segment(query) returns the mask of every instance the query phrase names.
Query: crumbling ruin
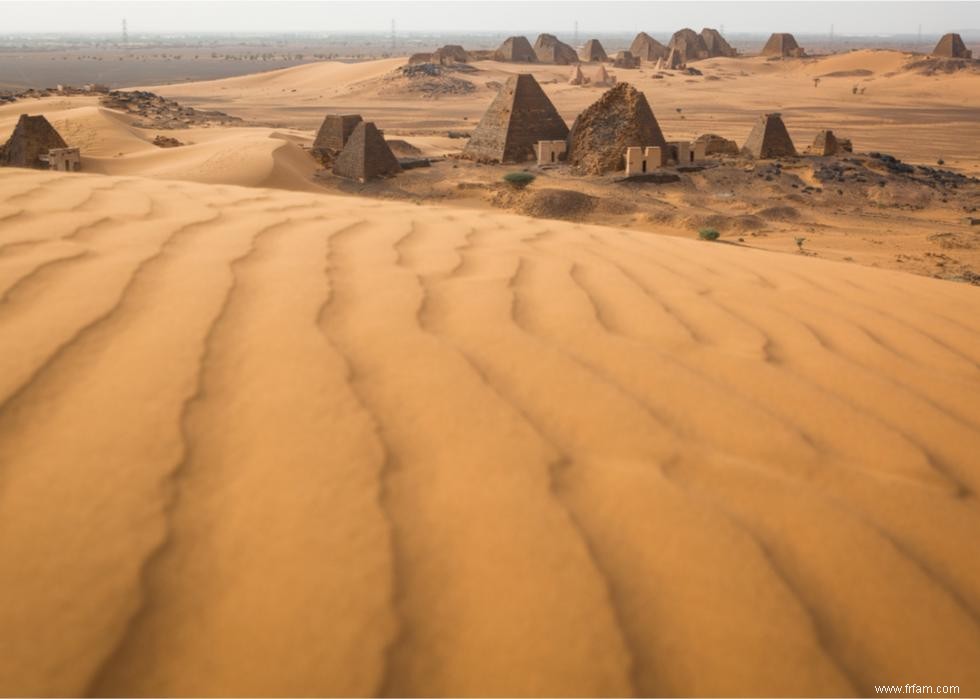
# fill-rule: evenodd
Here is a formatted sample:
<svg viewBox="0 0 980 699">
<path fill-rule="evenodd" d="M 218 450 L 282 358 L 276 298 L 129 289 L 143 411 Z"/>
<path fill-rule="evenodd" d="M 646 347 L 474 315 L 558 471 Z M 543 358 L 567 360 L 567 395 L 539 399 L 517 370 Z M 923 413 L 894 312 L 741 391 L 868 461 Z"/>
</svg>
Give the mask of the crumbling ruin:
<svg viewBox="0 0 980 699">
<path fill-rule="evenodd" d="M 734 57 L 738 54 L 733 47 L 728 43 L 718 30 L 711 28 L 702 28 L 701 35 L 710 57 Z"/>
<path fill-rule="evenodd" d="M 608 73 L 604 65 L 600 64 L 591 81 L 591 85 L 599 87 L 611 87 L 616 83 L 616 79 Z"/>
<path fill-rule="evenodd" d="M 624 155 L 628 147 L 660 147 L 665 153 L 667 143 L 644 94 L 627 83 L 621 83 L 606 92 L 594 103 L 578 116 L 568 136 L 569 146 L 566 161 L 589 174 L 597 174 L 624 169 Z"/>
<path fill-rule="evenodd" d="M 824 156 L 831 156 L 839 154 L 843 149 L 837 138 L 831 130 L 821 130 L 817 135 L 813 143 L 809 148 L 807 152 L 811 155 Z"/>
<path fill-rule="evenodd" d="M 635 69 L 640 67 L 640 60 L 630 52 L 625 50 L 616 52 L 613 57 L 613 66 L 617 68 L 630 69 Z"/>
<path fill-rule="evenodd" d="M 699 136 L 694 143 L 704 143 L 705 155 L 723 155 L 738 156 L 740 151 L 736 142 L 718 135 L 709 133 Z"/>
<path fill-rule="evenodd" d="M 537 55 L 526 37 L 522 36 L 514 36 L 506 39 L 494 53 L 494 59 L 498 61 L 507 62 L 512 62 L 533 63 L 537 62 Z"/>
<path fill-rule="evenodd" d="M 932 52 L 932 56 L 947 58 L 972 59 L 972 51 L 968 50 L 959 34 L 955 33 L 947 33 L 941 38 Z"/>
<path fill-rule="evenodd" d="M 568 136 L 568 127 L 533 76 L 528 73 L 511 76 L 500 90 L 479 123 L 463 151 L 463 157 L 482 162 L 522 162 L 534 157 L 536 144 L 540 141 L 561 140 Z"/>
<path fill-rule="evenodd" d="M 773 33 L 770 37 L 762 50 L 762 55 L 773 57 L 805 57 L 805 50 L 799 46 L 792 34 L 788 33 Z"/>
<path fill-rule="evenodd" d="M 680 54 L 681 62 L 685 63 L 691 61 L 709 58 L 710 54 L 704 40 L 701 35 L 688 28 L 684 28 L 674 33 L 668 45 L 668 49 L 674 49 Z"/>
<path fill-rule="evenodd" d="M 312 155 L 324 165 L 328 165 L 340 154 L 357 125 L 362 122 L 362 117 L 356 113 L 348 115 L 327 115 L 319 128 L 311 149 Z"/>
<path fill-rule="evenodd" d="M 598 39 L 590 39 L 585 44 L 580 53 L 581 60 L 585 62 L 602 62 L 608 60 L 607 54 Z"/>
<path fill-rule="evenodd" d="M 759 159 L 764 159 L 796 156 L 797 152 L 779 113 L 771 113 L 760 116 L 741 151 L 744 156 Z"/>
<path fill-rule="evenodd" d="M 8 140 L 0 150 L 0 166 L 24 167 L 42 169 L 47 169 L 49 165 L 45 158 L 51 149 L 65 149 L 69 146 L 43 115 L 33 116 L 21 114 L 14 130 Z"/>
<path fill-rule="evenodd" d="M 343 149 L 334 161 L 332 170 L 335 175 L 355 180 L 362 183 L 375 178 L 397 174 L 401 169 L 398 161 L 374 123 L 359 121 L 350 135 Z"/>
<path fill-rule="evenodd" d="M 39 158 L 44 162 L 46 162 L 51 170 L 66 172 L 77 172 L 81 170 L 81 163 L 80 148 L 53 148 L 49 150 L 47 154 L 42 154 Z"/>
<path fill-rule="evenodd" d="M 584 76 L 580 65 L 576 64 L 573 68 L 569 80 L 569 84 L 574 85 L 584 85 L 589 81 Z"/>
<path fill-rule="evenodd" d="M 538 62 L 562 65 L 569 65 L 579 63 L 579 58 L 574 48 L 569 45 L 562 42 L 554 35 L 546 34 L 542 34 L 538 36 L 533 48 Z"/>
<path fill-rule="evenodd" d="M 644 61 L 656 61 L 666 57 L 669 51 L 667 47 L 649 35 L 644 32 L 640 32 L 634 39 L 630 46 L 629 51 L 635 56 Z"/>
<path fill-rule="evenodd" d="M 658 60 L 656 67 L 657 70 L 680 70 L 684 68 L 685 64 L 680 52 L 675 48 L 671 48 L 666 58 Z"/>
</svg>

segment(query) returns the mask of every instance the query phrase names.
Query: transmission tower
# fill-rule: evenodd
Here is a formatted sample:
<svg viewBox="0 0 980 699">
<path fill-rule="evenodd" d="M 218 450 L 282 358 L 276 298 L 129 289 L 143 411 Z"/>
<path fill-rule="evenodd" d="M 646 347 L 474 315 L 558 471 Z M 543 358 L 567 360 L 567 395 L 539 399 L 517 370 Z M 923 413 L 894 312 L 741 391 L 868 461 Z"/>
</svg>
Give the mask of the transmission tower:
<svg viewBox="0 0 980 699">
<path fill-rule="evenodd" d="M 128 32 L 127 21 L 124 17 L 122 20 L 122 44 L 124 47 L 128 46 Z"/>
<path fill-rule="evenodd" d="M 576 19 L 574 22 L 574 26 L 573 45 L 578 46 L 579 36 L 579 27 L 578 22 Z"/>
<path fill-rule="evenodd" d="M 391 20 L 390 42 L 390 46 L 393 52 L 396 47 L 396 23 L 394 19 Z"/>
</svg>

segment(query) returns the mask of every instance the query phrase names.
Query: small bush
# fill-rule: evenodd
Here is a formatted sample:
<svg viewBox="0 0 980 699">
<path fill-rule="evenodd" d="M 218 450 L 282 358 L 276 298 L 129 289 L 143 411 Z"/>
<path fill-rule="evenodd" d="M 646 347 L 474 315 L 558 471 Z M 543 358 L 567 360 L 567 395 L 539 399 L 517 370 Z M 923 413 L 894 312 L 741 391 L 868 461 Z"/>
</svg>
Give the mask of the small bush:
<svg viewBox="0 0 980 699">
<path fill-rule="evenodd" d="M 714 241 L 719 239 L 720 235 L 719 231 L 713 228 L 703 228 L 698 231 L 699 239 L 709 241 Z"/>
<path fill-rule="evenodd" d="M 535 179 L 535 175 L 527 172 L 511 172 L 503 176 L 503 180 L 516 189 L 523 189 L 532 183 Z"/>
</svg>

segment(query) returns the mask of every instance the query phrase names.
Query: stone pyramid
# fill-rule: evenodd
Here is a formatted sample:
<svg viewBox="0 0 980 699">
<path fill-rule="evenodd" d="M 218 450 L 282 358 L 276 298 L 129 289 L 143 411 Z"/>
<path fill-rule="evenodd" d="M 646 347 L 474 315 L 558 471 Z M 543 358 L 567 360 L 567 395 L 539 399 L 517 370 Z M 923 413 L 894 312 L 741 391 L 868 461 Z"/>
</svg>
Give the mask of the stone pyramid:
<svg viewBox="0 0 980 699">
<path fill-rule="evenodd" d="M 341 152 L 350 136 L 356 127 L 362 120 L 361 115 L 354 114 L 350 115 L 327 115 L 319 128 L 311 149 L 313 156 L 322 163 L 329 164 Z"/>
<path fill-rule="evenodd" d="M 668 44 L 668 48 L 676 50 L 680 55 L 682 63 L 703 59 L 710 57 L 709 52 L 704 40 L 701 35 L 688 28 L 685 28 L 675 32 Z"/>
<path fill-rule="evenodd" d="M 629 51 L 635 56 L 644 61 L 654 61 L 666 57 L 668 53 L 667 47 L 649 35 L 644 32 L 640 32 L 634 39 L 630 46 Z"/>
<path fill-rule="evenodd" d="M 701 35 L 710 57 L 732 57 L 736 56 L 736 52 L 733 48 L 716 29 L 710 28 L 702 28 Z"/>
<path fill-rule="evenodd" d="M 580 53 L 581 60 L 587 62 L 601 62 L 607 60 L 607 54 L 598 39 L 589 39 L 586 43 Z"/>
<path fill-rule="evenodd" d="M 741 150 L 743 155 L 758 159 L 765 159 L 797 156 L 796 150 L 779 113 L 761 115 Z"/>
<path fill-rule="evenodd" d="M 792 34 L 786 33 L 773 33 L 765 45 L 762 51 L 762 56 L 803 57 L 805 54 L 804 50 L 799 46 Z"/>
<path fill-rule="evenodd" d="M 972 52 L 968 50 L 959 34 L 953 33 L 947 33 L 938 42 L 931 55 L 938 57 L 968 59 L 972 59 Z"/>
<path fill-rule="evenodd" d="M 538 36 L 533 48 L 538 61 L 544 63 L 548 63 L 560 65 L 569 65 L 578 63 L 579 59 L 575 50 L 569 45 L 562 42 L 554 35 L 546 34 L 542 34 Z"/>
<path fill-rule="evenodd" d="M 585 79 L 579 64 L 576 64 L 572 70 L 569 81 L 569 84 L 574 85 L 581 85 L 585 84 Z"/>
<path fill-rule="evenodd" d="M 374 123 L 362 121 L 356 125 L 345 146 L 333 163 L 333 173 L 339 176 L 363 182 L 379 177 L 397 174 L 401 168 L 395 156 Z"/>
<path fill-rule="evenodd" d="M 532 63 L 537 62 L 537 57 L 534 50 L 528 40 L 523 36 L 515 36 L 507 38 L 494 53 L 494 59 L 498 61 L 509 62 L 517 62 Z"/>
<path fill-rule="evenodd" d="M 829 156 L 838 154 L 842 149 L 832 130 L 823 130 L 818 133 L 808 151 L 809 154 L 819 156 Z"/>
<path fill-rule="evenodd" d="M 615 85 L 615 79 L 609 75 L 604 65 L 600 64 L 592 81 L 592 85 L 605 87 Z"/>
<path fill-rule="evenodd" d="M 41 160 L 40 156 L 45 155 L 52 149 L 68 147 L 66 143 L 43 115 L 33 116 L 21 114 L 14 130 L 6 143 L 0 150 L 0 165 L 7 166 L 47 169 L 49 166 L 47 162 Z"/>
<path fill-rule="evenodd" d="M 662 132 L 644 94 L 627 83 L 621 83 L 606 92 L 594 103 L 578 116 L 569 134 L 568 141 L 567 162 L 590 174 L 600 174 L 625 168 L 624 158 L 627 147 L 660 147 L 665 153 L 667 145 Z"/>
<path fill-rule="evenodd" d="M 685 64 L 680 52 L 675 48 L 671 48 L 666 59 L 663 60 L 662 64 L 658 64 L 658 68 L 661 69 L 678 70 L 683 68 Z"/>
<path fill-rule="evenodd" d="M 568 128 L 552 103 L 531 74 L 518 74 L 511 77 L 500 90 L 481 120 L 463 151 L 463 157 L 482 162 L 522 162 L 534 156 L 536 143 L 542 140 L 564 140 L 568 134 Z"/>
</svg>

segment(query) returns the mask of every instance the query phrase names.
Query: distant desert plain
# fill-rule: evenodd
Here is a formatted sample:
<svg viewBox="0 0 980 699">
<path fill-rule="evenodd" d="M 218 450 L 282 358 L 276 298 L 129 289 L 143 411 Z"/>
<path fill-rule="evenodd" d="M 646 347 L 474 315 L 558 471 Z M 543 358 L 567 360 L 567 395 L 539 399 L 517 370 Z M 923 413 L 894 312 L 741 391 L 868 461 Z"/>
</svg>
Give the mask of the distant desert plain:
<svg viewBox="0 0 980 699">
<path fill-rule="evenodd" d="M 821 128 L 851 140 L 854 152 L 838 159 L 728 160 L 660 184 L 528 164 L 488 165 L 459 158 L 467 138 L 510 75 L 531 72 L 569 126 L 606 88 L 569 84 L 569 66 L 478 60 L 419 83 L 402 71 L 407 56 L 351 62 L 322 61 L 236 77 L 138 88 L 196 110 L 232 116 L 162 128 L 94 93 L 46 91 L 0 104 L 0 143 L 12 133 L 21 114 L 43 115 L 82 157 L 81 173 L 0 168 L 0 655 L 0 694 L 7 696 L 631 696 L 874 696 L 878 685 L 957 686 L 963 696 L 980 695 L 980 185 L 980 71 L 893 50 L 866 50 L 799 59 L 713 58 L 689 64 L 699 71 L 607 68 L 645 95 L 668 141 L 715 134 L 742 144 L 761 114 L 779 112 L 801 155 Z M 429 165 L 363 184 L 330 175 L 309 153 L 317 127 L 326 114 L 360 114 Z M 518 169 L 536 176 L 519 191 L 500 179 Z M 717 242 L 698 239 L 705 227 L 719 231 Z"/>
</svg>

